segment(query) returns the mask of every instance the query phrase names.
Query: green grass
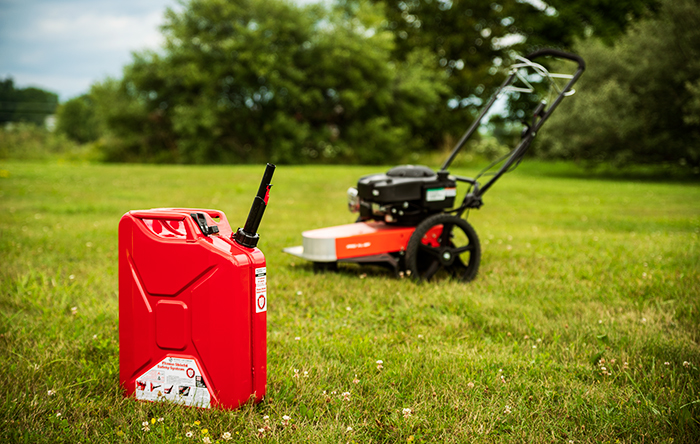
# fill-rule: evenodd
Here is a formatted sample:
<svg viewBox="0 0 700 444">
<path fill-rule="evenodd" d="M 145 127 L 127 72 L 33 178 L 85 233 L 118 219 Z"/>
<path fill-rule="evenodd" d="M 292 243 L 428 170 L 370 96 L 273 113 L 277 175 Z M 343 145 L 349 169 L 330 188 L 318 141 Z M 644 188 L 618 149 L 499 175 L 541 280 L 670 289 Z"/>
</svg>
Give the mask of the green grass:
<svg viewBox="0 0 700 444">
<path fill-rule="evenodd" d="M 608 176 L 587 178 L 573 165 L 526 162 L 485 195 L 485 207 L 468 215 L 481 238 L 483 254 L 479 277 L 469 284 L 446 281 L 424 284 L 394 277 L 382 269 L 345 265 L 336 273 L 314 274 L 310 264 L 281 252 L 284 247 L 300 244 L 302 230 L 351 222 L 354 216 L 346 211 L 345 192 L 361 175 L 386 170 L 378 167 L 279 167 L 262 227 L 260 247 L 268 262 L 268 388 L 266 401 L 234 411 L 206 410 L 140 402 L 122 397 L 118 376 L 117 224 L 127 210 L 173 206 L 223 209 L 233 225 L 242 225 L 261 177 L 263 166 L 205 167 L 3 163 L 0 171 L 0 442 L 201 442 L 210 435 L 212 443 L 229 431 L 233 442 L 607 442 L 697 442 L 700 436 L 700 188 L 696 182 L 625 180 Z M 454 173 L 473 175 L 477 171 L 464 168 Z M 153 420 L 147 432 L 141 423 Z M 283 414 L 292 417 L 283 427 Z"/>
</svg>

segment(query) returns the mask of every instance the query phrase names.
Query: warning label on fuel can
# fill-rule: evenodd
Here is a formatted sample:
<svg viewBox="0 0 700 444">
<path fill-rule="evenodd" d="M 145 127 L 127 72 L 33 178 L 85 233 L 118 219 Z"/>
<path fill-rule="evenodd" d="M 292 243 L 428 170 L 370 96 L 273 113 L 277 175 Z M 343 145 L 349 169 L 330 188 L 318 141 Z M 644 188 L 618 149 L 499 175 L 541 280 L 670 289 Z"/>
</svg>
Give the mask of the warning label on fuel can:
<svg viewBox="0 0 700 444">
<path fill-rule="evenodd" d="M 265 312 L 267 311 L 267 297 L 266 274 L 266 267 L 255 268 L 255 309 L 256 313 Z"/>
<path fill-rule="evenodd" d="M 166 357 L 137 378 L 135 383 L 136 387 L 135 393 L 136 399 L 150 401 L 170 401 L 190 406 L 209 408 L 211 403 L 211 397 L 200 370 L 194 359 Z"/>
</svg>

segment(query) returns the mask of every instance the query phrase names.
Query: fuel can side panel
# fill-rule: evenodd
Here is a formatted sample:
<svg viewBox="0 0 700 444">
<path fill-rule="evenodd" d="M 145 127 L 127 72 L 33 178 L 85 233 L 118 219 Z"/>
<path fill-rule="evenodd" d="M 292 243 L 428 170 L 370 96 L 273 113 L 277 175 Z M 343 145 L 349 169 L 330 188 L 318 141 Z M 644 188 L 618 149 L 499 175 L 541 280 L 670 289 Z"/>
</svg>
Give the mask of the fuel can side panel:
<svg viewBox="0 0 700 444">
<path fill-rule="evenodd" d="M 253 382 L 253 393 L 256 402 L 261 401 L 266 394 L 267 368 L 267 309 L 268 305 L 267 290 L 267 273 L 266 262 L 263 254 L 259 249 L 255 248 L 250 252 L 251 266 L 250 270 L 252 278 L 251 281 L 252 308 L 251 312 L 252 326 L 252 336 L 251 347 Z"/>
<path fill-rule="evenodd" d="M 134 267 L 131 255 L 133 240 L 133 232 L 134 218 L 127 214 L 120 220 L 119 231 L 119 328 L 120 358 L 120 381 L 128 396 L 134 392 L 135 386 L 126 382 L 133 378 L 138 370 L 147 367 L 152 361 L 152 352 L 146 345 L 156 341 L 153 326 L 153 314 L 147 297 L 140 283 Z"/>
</svg>

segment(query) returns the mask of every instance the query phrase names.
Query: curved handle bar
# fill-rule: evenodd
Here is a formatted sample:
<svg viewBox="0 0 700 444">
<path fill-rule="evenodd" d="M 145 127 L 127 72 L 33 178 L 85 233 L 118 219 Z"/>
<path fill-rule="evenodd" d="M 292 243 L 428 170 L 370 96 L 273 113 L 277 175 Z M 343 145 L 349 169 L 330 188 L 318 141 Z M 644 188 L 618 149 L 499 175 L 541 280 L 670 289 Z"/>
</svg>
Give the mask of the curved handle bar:
<svg viewBox="0 0 700 444">
<path fill-rule="evenodd" d="M 585 62 L 581 56 L 571 53 L 549 48 L 545 48 L 536 51 L 526 56 L 527 59 L 532 60 L 538 57 L 545 56 L 551 56 L 564 59 L 570 60 L 578 63 L 580 70 L 585 70 Z"/>
</svg>

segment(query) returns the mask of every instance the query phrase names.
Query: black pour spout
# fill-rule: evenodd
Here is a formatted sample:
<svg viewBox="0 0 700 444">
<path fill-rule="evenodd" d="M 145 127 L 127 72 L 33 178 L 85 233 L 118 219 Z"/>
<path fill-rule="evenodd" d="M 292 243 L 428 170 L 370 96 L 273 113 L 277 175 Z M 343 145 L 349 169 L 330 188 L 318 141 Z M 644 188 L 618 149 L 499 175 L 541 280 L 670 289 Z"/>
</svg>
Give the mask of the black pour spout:
<svg viewBox="0 0 700 444">
<path fill-rule="evenodd" d="M 238 243 L 243 246 L 250 248 L 256 247 L 259 240 L 259 236 L 257 232 L 267 205 L 272 177 L 275 169 L 275 165 L 268 163 L 261 182 L 258 192 L 254 199 L 252 206 L 245 224 L 243 228 L 239 228 L 237 232 L 233 235 L 233 239 Z"/>
</svg>

